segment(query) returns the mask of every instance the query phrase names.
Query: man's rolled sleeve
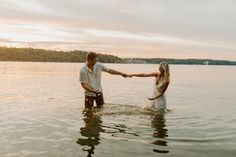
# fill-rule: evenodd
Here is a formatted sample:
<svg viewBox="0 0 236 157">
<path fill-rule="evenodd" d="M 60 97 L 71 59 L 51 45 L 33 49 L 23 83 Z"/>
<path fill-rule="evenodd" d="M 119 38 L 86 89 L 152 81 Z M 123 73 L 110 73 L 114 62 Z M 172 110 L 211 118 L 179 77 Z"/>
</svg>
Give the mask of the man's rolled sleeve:
<svg viewBox="0 0 236 157">
<path fill-rule="evenodd" d="M 109 70 L 110 69 L 105 66 L 106 65 L 100 64 L 102 71 L 108 72 Z"/>
</svg>

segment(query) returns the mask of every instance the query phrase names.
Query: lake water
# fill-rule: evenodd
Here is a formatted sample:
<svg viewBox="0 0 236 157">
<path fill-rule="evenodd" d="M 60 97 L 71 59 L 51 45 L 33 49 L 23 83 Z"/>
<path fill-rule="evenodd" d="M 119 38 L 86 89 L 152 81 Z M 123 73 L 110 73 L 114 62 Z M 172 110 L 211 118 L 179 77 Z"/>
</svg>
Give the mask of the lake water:
<svg viewBox="0 0 236 157">
<path fill-rule="evenodd" d="M 147 97 L 151 96 L 154 78 L 127 78 L 103 73 L 102 80 L 106 104 L 103 111 L 99 113 L 83 113 L 84 103 L 83 91 L 78 80 L 81 63 L 60 63 L 0 62 L 0 157 L 85 157 L 89 156 L 98 157 L 152 157 L 156 156 L 187 157 L 234 157 L 236 153 L 236 106 L 235 102 L 236 84 L 236 66 L 215 66 L 193 65 L 170 65 L 171 82 L 166 93 L 169 111 L 165 115 L 155 114 L 149 114 L 140 112 L 148 102 Z M 111 68 L 128 73 L 144 72 L 143 73 L 156 71 L 158 65 L 114 64 L 104 64 Z"/>
</svg>

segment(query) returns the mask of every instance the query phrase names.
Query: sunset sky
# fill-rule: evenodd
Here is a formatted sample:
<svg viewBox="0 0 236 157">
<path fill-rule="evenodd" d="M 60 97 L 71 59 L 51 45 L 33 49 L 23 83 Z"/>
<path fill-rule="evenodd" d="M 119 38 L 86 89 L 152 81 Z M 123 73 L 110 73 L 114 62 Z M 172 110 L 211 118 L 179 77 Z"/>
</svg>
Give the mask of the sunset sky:
<svg viewBox="0 0 236 157">
<path fill-rule="evenodd" d="M 236 60 L 236 0 L 0 0 L 1 3 L 0 8 L 0 46 L 28 47 L 59 50 L 69 51 L 70 50 L 79 50 L 92 51 L 115 55 L 121 57 L 160 58 L 202 58 L 219 59 Z"/>
</svg>

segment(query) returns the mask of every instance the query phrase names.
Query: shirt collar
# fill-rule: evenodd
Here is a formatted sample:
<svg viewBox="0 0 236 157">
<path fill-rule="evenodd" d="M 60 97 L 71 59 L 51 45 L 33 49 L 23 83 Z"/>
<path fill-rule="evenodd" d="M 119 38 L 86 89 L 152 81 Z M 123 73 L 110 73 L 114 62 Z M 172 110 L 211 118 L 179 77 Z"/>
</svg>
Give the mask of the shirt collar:
<svg viewBox="0 0 236 157">
<path fill-rule="evenodd" d="M 93 72 L 96 66 L 98 62 L 94 65 L 93 70 L 93 71 L 88 67 L 87 63 L 87 61 L 85 65 L 86 69 L 87 70 L 91 72 Z"/>
</svg>

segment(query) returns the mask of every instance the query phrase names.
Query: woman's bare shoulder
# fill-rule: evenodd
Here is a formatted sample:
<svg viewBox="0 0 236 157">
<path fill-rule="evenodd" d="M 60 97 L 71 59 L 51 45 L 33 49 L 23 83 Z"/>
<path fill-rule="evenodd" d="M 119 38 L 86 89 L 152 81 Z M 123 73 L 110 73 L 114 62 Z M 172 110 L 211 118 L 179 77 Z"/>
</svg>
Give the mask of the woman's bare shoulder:
<svg viewBox="0 0 236 157">
<path fill-rule="evenodd" d="M 159 77 L 160 76 L 160 72 L 155 72 L 156 77 Z"/>
</svg>

